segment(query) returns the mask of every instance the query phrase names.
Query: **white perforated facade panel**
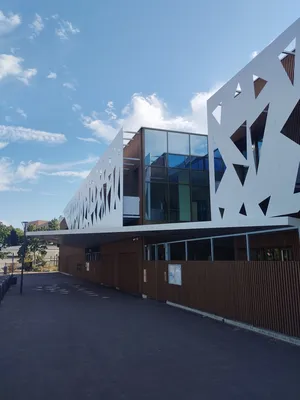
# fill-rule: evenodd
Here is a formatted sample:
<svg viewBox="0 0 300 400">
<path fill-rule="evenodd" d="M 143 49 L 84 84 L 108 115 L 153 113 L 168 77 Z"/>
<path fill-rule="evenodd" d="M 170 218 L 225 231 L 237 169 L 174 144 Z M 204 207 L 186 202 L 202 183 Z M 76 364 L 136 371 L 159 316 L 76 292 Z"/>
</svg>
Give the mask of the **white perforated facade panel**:
<svg viewBox="0 0 300 400">
<path fill-rule="evenodd" d="M 80 188 L 73 197 L 63 212 L 69 229 L 80 229 L 96 227 L 119 227 L 123 225 L 123 131 L 121 130 L 99 160 L 88 176 L 83 182 Z"/>
<path fill-rule="evenodd" d="M 208 100 L 208 131 L 209 143 L 212 220 L 242 220 L 246 218 L 264 218 L 297 213 L 300 208 L 300 194 L 296 187 L 296 183 L 300 159 L 300 52 L 300 19 L 293 24 Z M 220 168 L 214 161 L 214 152 L 218 149 L 220 156 L 226 167 L 224 175 L 215 182 L 215 168 Z M 244 153 L 235 145 L 236 139 L 244 136 L 245 140 Z M 254 131 L 261 135 L 259 146 L 254 143 Z M 287 57 L 283 62 L 283 57 Z"/>
</svg>

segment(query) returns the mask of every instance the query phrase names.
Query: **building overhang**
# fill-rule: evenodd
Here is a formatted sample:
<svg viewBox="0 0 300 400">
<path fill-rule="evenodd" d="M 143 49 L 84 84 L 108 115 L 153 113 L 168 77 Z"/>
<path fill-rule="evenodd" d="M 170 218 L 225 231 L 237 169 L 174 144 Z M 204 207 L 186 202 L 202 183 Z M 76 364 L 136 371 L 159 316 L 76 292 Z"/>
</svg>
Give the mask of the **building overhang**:
<svg viewBox="0 0 300 400">
<path fill-rule="evenodd" d="M 131 239 L 143 237 L 147 238 L 155 243 L 166 241 L 172 241 L 196 238 L 213 237 L 225 235 L 232 235 L 257 232 L 268 232 L 285 229 L 299 229 L 300 225 L 300 220 L 290 217 L 279 217 L 277 218 L 253 219 L 247 218 L 236 221 L 228 222 L 214 222 L 210 221 L 204 222 L 196 222 L 131 226 L 125 226 L 117 228 L 103 227 L 75 230 L 43 231 L 27 232 L 28 237 L 37 237 L 54 243 L 77 247 L 88 247 L 127 239 Z"/>
</svg>

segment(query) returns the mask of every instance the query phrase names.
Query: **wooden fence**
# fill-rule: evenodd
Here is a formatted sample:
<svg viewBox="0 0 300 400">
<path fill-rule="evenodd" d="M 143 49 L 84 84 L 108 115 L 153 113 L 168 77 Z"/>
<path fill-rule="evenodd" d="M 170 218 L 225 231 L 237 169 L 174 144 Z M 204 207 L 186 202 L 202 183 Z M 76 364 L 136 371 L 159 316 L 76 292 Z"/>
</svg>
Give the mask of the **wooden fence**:
<svg viewBox="0 0 300 400">
<path fill-rule="evenodd" d="M 142 292 L 151 298 L 163 301 L 169 301 L 231 319 L 296 337 L 300 337 L 300 262 L 254 262 L 238 261 L 202 262 L 198 261 L 178 262 L 182 267 L 182 286 L 168 284 L 168 264 L 177 262 L 157 261 L 144 261 L 143 266 L 143 288 Z"/>
</svg>

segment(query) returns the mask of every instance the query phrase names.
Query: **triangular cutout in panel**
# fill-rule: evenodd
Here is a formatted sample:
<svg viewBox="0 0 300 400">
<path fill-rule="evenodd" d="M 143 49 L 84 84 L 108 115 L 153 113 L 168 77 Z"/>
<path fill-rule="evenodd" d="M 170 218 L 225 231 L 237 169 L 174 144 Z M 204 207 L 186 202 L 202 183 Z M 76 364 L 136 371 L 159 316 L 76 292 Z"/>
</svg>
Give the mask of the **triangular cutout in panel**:
<svg viewBox="0 0 300 400">
<path fill-rule="evenodd" d="M 253 123 L 250 128 L 251 140 L 252 147 L 254 158 L 256 170 L 258 172 L 261 149 L 263 144 L 265 129 L 268 115 L 269 103 Z M 249 149 L 248 149 L 248 153 L 251 150 Z M 248 154 L 248 160 L 249 158 L 249 153 Z"/>
<path fill-rule="evenodd" d="M 296 45 L 296 38 L 294 38 L 284 50 L 278 56 L 285 71 L 292 84 L 294 84 L 294 75 L 295 65 Z"/>
<path fill-rule="evenodd" d="M 94 222 L 94 213 L 91 213 L 91 216 L 92 226 Z"/>
<path fill-rule="evenodd" d="M 219 206 L 219 210 L 221 217 L 222 218 L 223 218 L 225 209 L 220 207 Z"/>
<path fill-rule="evenodd" d="M 231 135 L 231 139 L 237 148 L 245 158 L 246 160 L 247 158 L 247 123 L 245 120 L 242 125 Z"/>
<path fill-rule="evenodd" d="M 221 117 L 222 109 L 222 105 L 220 102 L 220 106 L 219 104 L 213 111 L 212 114 L 218 123 L 221 124 Z"/>
<path fill-rule="evenodd" d="M 281 134 L 282 134 L 294 142 L 299 145 L 300 143 L 300 134 L 299 130 L 300 120 L 300 101 L 298 101 L 298 102 L 289 116 L 285 124 L 281 130 Z"/>
<path fill-rule="evenodd" d="M 242 90 L 240 84 L 241 83 L 238 83 L 235 91 L 234 97 L 236 97 L 241 94 Z"/>
<path fill-rule="evenodd" d="M 120 172 L 119 170 L 118 183 L 118 197 L 120 201 L 121 199 L 121 189 L 120 176 Z"/>
<path fill-rule="evenodd" d="M 98 201 L 96 202 L 95 211 L 95 218 L 97 222 L 98 214 Z"/>
<path fill-rule="evenodd" d="M 255 98 L 257 98 L 267 83 L 268 82 L 264 79 L 255 75 L 253 75 L 253 79 L 254 89 Z"/>
<path fill-rule="evenodd" d="M 294 194 L 299 193 L 300 193 L 300 163 L 299 163 L 297 175 L 294 189 Z"/>
<path fill-rule="evenodd" d="M 239 212 L 239 214 L 246 216 L 247 216 L 246 209 L 244 203 L 243 203 Z"/>
<path fill-rule="evenodd" d="M 259 207 L 260 207 L 264 215 L 268 214 L 267 213 L 270 200 L 271 196 L 268 197 L 261 202 L 259 203 Z"/>
<path fill-rule="evenodd" d="M 107 198 L 108 202 L 108 210 L 110 213 L 111 209 L 111 188 L 108 192 Z"/>
<path fill-rule="evenodd" d="M 114 209 L 115 211 L 117 207 L 116 206 L 116 201 L 114 201 Z"/>
<path fill-rule="evenodd" d="M 247 175 L 249 168 L 250 167 L 242 165 L 234 164 L 233 165 L 242 185 L 244 185 Z"/>
<path fill-rule="evenodd" d="M 116 167 L 114 167 L 113 172 L 113 188 L 115 188 L 116 174 Z"/>
</svg>

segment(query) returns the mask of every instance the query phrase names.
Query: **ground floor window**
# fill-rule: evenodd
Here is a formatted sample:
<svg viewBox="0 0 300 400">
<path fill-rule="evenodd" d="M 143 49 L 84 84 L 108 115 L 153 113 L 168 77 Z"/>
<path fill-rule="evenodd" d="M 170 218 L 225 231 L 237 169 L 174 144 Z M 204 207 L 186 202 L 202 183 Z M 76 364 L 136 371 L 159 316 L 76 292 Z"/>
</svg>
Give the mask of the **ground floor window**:
<svg viewBox="0 0 300 400">
<path fill-rule="evenodd" d="M 293 253 L 291 248 L 260 248 L 262 249 L 257 249 L 255 253 L 255 259 L 258 261 L 289 261 L 293 260 Z"/>
<path fill-rule="evenodd" d="M 90 253 L 86 253 L 86 262 L 97 261 L 101 260 L 100 259 L 100 252 L 92 252 Z"/>
</svg>

